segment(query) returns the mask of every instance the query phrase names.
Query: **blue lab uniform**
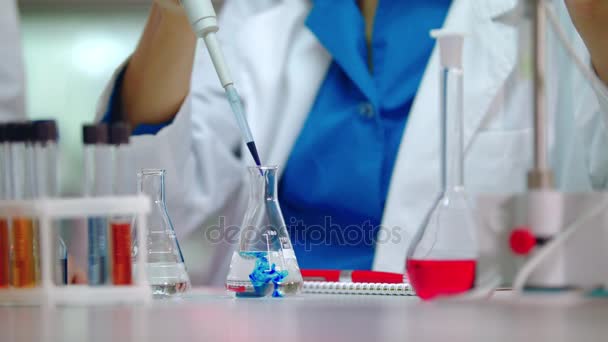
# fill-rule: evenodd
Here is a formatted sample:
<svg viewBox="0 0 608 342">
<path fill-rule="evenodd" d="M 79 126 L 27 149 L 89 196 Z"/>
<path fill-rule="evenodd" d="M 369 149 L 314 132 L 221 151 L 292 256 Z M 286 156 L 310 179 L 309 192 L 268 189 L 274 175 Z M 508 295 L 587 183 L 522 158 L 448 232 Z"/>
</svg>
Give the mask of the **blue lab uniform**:
<svg viewBox="0 0 608 342">
<path fill-rule="evenodd" d="M 315 0 L 306 24 L 332 56 L 333 60 L 302 130 L 294 146 L 279 185 L 279 199 L 291 239 L 301 268 L 340 269 L 370 269 L 373 263 L 375 240 L 380 226 L 394 164 L 409 113 L 434 44 L 429 35 L 430 29 L 442 27 L 452 0 L 379 0 L 372 43 L 372 56 L 368 56 L 364 19 L 355 0 Z M 118 77 L 104 121 L 111 121 L 119 118 L 121 75 Z M 169 122 L 161 125 L 139 125 L 133 134 L 154 134 Z M 369 57 L 372 61 L 373 71 L 368 66 Z"/>
<path fill-rule="evenodd" d="M 429 35 L 429 30 L 442 27 L 451 0 L 379 0 L 372 42 L 373 72 L 368 67 L 368 49 L 366 44 L 364 19 L 355 1 L 316 0 L 306 24 L 332 56 L 333 60 L 310 113 L 292 151 L 279 187 L 279 198 L 298 261 L 302 268 L 347 269 L 371 269 L 373 260 L 375 240 L 381 221 L 396 157 L 410 110 L 434 44 Z"/>
</svg>

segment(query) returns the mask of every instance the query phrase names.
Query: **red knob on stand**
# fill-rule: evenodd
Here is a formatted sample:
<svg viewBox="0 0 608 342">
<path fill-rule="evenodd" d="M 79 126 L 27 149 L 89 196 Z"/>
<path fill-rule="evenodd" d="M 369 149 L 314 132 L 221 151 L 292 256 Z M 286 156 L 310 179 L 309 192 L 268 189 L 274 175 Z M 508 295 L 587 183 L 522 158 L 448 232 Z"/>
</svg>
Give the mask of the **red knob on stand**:
<svg viewBox="0 0 608 342">
<path fill-rule="evenodd" d="M 509 242 L 511 249 L 515 254 L 520 255 L 527 255 L 535 247 L 537 243 L 536 238 L 528 227 L 519 227 L 514 229 L 511 233 L 510 237 Z"/>
</svg>

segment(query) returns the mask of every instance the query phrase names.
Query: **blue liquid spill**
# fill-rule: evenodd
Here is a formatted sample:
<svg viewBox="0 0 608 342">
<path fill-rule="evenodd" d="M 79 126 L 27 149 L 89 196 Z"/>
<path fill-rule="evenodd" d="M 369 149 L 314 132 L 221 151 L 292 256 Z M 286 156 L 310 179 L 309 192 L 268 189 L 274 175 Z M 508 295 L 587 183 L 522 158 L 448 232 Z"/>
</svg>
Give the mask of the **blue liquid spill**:
<svg viewBox="0 0 608 342">
<path fill-rule="evenodd" d="M 274 288 L 272 295 L 272 297 L 278 298 L 283 296 L 279 288 L 281 284 L 282 280 L 286 278 L 288 274 L 288 270 L 278 271 L 276 269 L 276 265 L 269 262 L 265 252 L 241 252 L 240 254 L 245 257 L 255 257 L 256 259 L 254 270 L 252 272 L 249 276 L 249 278 L 254 288 L 255 293 L 238 295 L 240 297 L 261 297 L 265 295 L 267 288 L 271 282 Z"/>
</svg>

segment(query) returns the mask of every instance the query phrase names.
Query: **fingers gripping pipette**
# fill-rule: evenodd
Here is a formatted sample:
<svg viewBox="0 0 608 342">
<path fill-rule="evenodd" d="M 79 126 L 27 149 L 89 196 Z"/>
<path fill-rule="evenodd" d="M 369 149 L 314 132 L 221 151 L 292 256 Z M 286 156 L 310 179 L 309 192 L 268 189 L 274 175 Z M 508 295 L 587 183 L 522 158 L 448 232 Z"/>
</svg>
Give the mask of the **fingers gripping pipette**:
<svg viewBox="0 0 608 342">
<path fill-rule="evenodd" d="M 204 40 L 216 71 L 223 88 L 225 89 L 226 95 L 236 119 L 243 138 L 256 164 L 261 167 L 261 162 L 259 156 L 252 134 L 246 119 L 244 109 L 239 95 L 236 90 L 220 46 L 216 37 L 216 33 L 219 29 L 217 18 L 214 8 L 210 0 L 180 0 L 187 14 L 190 22 L 196 35 Z"/>
</svg>

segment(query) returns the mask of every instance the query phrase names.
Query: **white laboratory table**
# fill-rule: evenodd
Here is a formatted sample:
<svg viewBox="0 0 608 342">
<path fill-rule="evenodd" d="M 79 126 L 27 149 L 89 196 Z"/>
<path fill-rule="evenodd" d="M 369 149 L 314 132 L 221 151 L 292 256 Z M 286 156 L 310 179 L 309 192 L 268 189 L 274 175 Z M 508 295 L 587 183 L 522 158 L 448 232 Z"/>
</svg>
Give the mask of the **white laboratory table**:
<svg viewBox="0 0 608 342">
<path fill-rule="evenodd" d="M 198 289 L 180 301 L 156 301 L 146 306 L 66 307 L 47 309 L 33 307 L 17 308 L 0 307 L 0 342 L 27 341 L 153 341 L 171 342 L 204 341 L 436 341 L 442 342 L 473 341 L 608 341 L 608 300 L 564 303 L 541 301 L 516 302 L 498 299 L 469 302 L 446 302 L 424 303 L 413 297 L 310 295 L 284 299 L 233 299 L 222 292 Z"/>
</svg>

